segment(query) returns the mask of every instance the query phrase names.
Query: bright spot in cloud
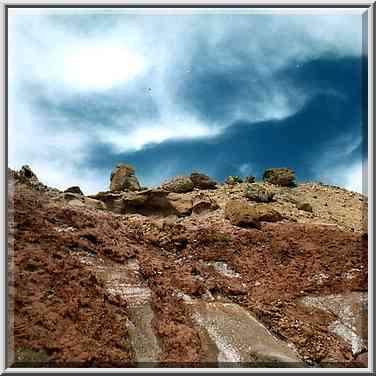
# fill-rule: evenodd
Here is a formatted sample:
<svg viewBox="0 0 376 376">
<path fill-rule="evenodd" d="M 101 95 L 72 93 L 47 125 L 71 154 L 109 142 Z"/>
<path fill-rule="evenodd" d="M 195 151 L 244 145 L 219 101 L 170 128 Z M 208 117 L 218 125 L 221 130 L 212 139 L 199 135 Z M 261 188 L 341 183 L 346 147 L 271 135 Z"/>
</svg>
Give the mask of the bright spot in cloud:
<svg viewBox="0 0 376 376">
<path fill-rule="evenodd" d="M 363 165 L 360 161 L 359 163 L 352 165 L 348 170 L 343 172 L 343 184 L 346 189 L 360 193 L 367 194 L 366 176 L 364 176 L 366 172 L 363 168 Z"/>
<path fill-rule="evenodd" d="M 366 168 L 363 168 L 363 163 L 360 161 L 348 166 L 341 165 L 337 167 L 333 168 L 329 168 L 324 172 L 320 174 L 319 180 L 323 181 L 327 183 L 343 187 L 348 190 L 368 195 L 367 179 L 366 175 L 367 173 Z M 364 166 L 367 166 L 367 161 L 365 161 Z"/>
<path fill-rule="evenodd" d="M 129 129 L 128 127 L 123 130 L 115 129 L 111 129 L 107 127 L 103 127 L 97 134 L 100 139 L 104 142 L 112 145 L 118 153 L 141 150 L 145 145 L 156 143 L 160 143 L 169 140 L 190 139 L 207 137 L 211 137 L 220 133 L 220 128 L 210 127 L 206 124 L 198 122 L 196 119 L 183 117 L 178 123 L 173 119 L 157 121 L 150 123 L 139 124 Z"/>
<path fill-rule="evenodd" d="M 97 40 L 91 42 L 85 41 L 84 43 L 75 45 L 58 52 L 62 66 L 63 79 L 68 86 L 80 90 L 106 90 L 131 79 L 145 70 L 145 64 L 141 56 L 129 50 L 125 45 L 120 43 L 102 42 Z"/>
</svg>

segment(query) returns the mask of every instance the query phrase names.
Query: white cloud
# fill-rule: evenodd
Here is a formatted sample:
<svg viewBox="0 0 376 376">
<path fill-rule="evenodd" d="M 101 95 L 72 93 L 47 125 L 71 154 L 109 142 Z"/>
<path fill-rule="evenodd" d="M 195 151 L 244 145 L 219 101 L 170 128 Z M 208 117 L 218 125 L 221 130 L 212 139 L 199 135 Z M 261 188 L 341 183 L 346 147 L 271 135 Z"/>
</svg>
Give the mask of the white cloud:
<svg viewBox="0 0 376 376">
<path fill-rule="evenodd" d="M 343 182 L 344 180 L 343 186 L 349 190 L 365 194 L 367 195 L 368 190 L 367 185 L 367 174 L 362 162 L 360 162 L 353 165 L 348 168 L 342 170 Z M 341 175 L 341 170 L 340 173 Z"/>
<path fill-rule="evenodd" d="M 120 128 L 112 129 L 107 126 L 101 126 L 95 132 L 97 136 L 101 141 L 112 145 L 114 151 L 119 153 L 133 151 L 139 151 L 146 145 L 154 143 L 160 143 L 167 140 L 192 139 L 197 138 L 211 137 L 219 133 L 219 129 L 210 128 L 196 119 L 186 114 L 182 114 L 178 116 L 172 116 L 161 119 L 157 119 L 151 122 L 143 122 L 135 124 L 126 124 L 123 129 Z"/>
<path fill-rule="evenodd" d="M 353 191 L 360 193 L 367 194 L 366 170 L 363 167 L 363 162 L 358 162 L 348 166 L 342 165 L 334 169 L 331 173 L 326 176 L 326 180 L 331 184 L 338 185 L 347 189 Z"/>
<path fill-rule="evenodd" d="M 317 167 L 318 172 L 317 176 L 317 180 L 321 181 L 327 184 L 331 184 L 345 188 L 349 190 L 367 195 L 368 189 L 367 184 L 367 167 L 368 163 L 366 159 L 364 162 L 360 161 L 349 164 L 344 164 L 342 163 L 321 165 L 320 167 Z"/>
<path fill-rule="evenodd" d="M 71 160 L 64 161 L 62 158 L 58 160 L 48 160 L 36 159 L 31 167 L 41 182 L 49 186 L 64 190 L 71 186 L 79 185 L 84 194 L 94 194 L 100 191 L 109 190 L 109 176 L 101 176 L 96 170 L 92 169 L 90 171 L 79 166 L 75 167 Z"/>
</svg>

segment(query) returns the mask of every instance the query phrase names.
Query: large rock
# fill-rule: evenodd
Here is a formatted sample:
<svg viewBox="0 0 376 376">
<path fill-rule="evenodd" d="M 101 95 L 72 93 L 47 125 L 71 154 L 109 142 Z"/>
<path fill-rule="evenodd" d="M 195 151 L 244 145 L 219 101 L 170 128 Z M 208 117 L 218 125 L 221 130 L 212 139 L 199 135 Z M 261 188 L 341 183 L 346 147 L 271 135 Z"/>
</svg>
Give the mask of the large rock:
<svg viewBox="0 0 376 376">
<path fill-rule="evenodd" d="M 95 195 L 89 197 L 95 199 L 102 201 L 105 204 L 107 209 L 118 214 L 131 214 L 154 215 L 158 215 L 167 216 L 173 214 L 177 214 L 177 211 L 167 197 L 169 193 L 168 191 L 157 189 L 148 189 L 143 191 L 133 192 L 114 193 L 112 192 L 101 192 Z"/>
<path fill-rule="evenodd" d="M 272 367 L 276 368 L 295 367 L 303 367 L 304 363 L 301 361 L 297 352 L 291 344 L 283 341 L 274 336 L 271 332 L 248 311 L 244 308 L 231 302 L 210 301 L 206 302 L 199 299 L 192 300 L 187 302 L 193 313 L 193 319 L 197 326 L 211 339 L 217 350 L 215 354 L 211 355 L 210 362 L 218 362 L 224 364 L 228 367 Z M 231 294 L 242 294 L 247 293 L 241 285 L 234 291 L 227 291 Z M 228 290 L 231 290 L 230 285 Z"/>
<path fill-rule="evenodd" d="M 34 178 L 34 179 L 38 180 L 36 174 L 34 173 L 29 165 L 24 165 L 21 167 L 20 174 L 20 175 L 28 179 Z"/>
<path fill-rule="evenodd" d="M 65 192 L 62 194 L 64 199 L 68 201 L 68 205 L 70 206 L 79 207 L 85 207 L 103 210 L 107 209 L 106 205 L 101 200 L 95 199 L 88 197 L 86 197 L 81 194 L 69 192 Z"/>
<path fill-rule="evenodd" d="M 225 208 L 225 218 L 230 220 L 231 224 L 242 227 L 251 227 L 260 228 L 259 214 L 255 208 L 246 202 L 242 200 L 231 200 L 226 203 Z"/>
<path fill-rule="evenodd" d="M 124 208 L 124 213 L 135 213 L 145 215 L 159 215 L 166 216 L 176 214 L 176 209 L 172 206 L 170 201 L 167 197 L 169 192 L 159 189 L 149 189 L 139 192 L 132 192 L 128 193 L 123 196 Z"/>
<path fill-rule="evenodd" d="M 110 181 L 111 181 L 110 185 L 110 189 L 112 192 L 121 191 L 139 191 L 141 188 L 139 181 L 135 175 L 135 171 L 133 167 L 129 165 L 122 164 L 118 164 L 113 170 L 111 174 Z"/>
<path fill-rule="evenodd" d="M 202 214 L 211 211 L 213 211 L 219 208 L 219 206 L 216 201 L 206 194 L 204 193 L 200 193 L 194 197 L 193 200 L 193 205 L 192 212 L 195 214 Z"/>
<path fill-rule="evenodd" d="M 257 213 L 260 221 L 271 222 L 277 222 L 283 219 L 282 215 L 276 210 L 270 207 L 269 205 L 265 204 L 256 204 L 254 206 Z"/>
<path fill-rule="evenodd" d="M 295 176 L 294 171 L 288 168 L 275 168 L 271 169 L 266 169 L 263 175 L 263 180 L 272 184 L 281 186 L 292 187 L 296 185 L 295 181 Z"/>
<path fill-rule="evenodd" d="M 79 186 L 73 186 L 68 188 L 63 192 L 70 193 L 75 193 L 81 195 L 83 195 L 83 193 L 80 188 Z"/>
<path fill-rule="evenodd" d="M 274 192 L 263 187 L 257 184 L 251 184 L 246 186 L 244 193 L 244 195 L 247 199 L 258 202 L 263 202 L 267 203 L 272 201 L 273 200 Z"/>
<path fill-rule="evenodd" d="M 177 176 L 163 183 L 162 182 L 161 188 L 167 191 L 177 193 L 184 193 L 192 191 L 194 187 L 194 185 L 190 177 L 182 176 Z"/>
<path fill-rule="evenodd" d="M 92 195 L 88 197 L 103 202 L 106 208 L 111 211 L 118 214 L 123 214 L 124 212 L 124 203 L 123 199 L 124 193 L 102 192 L 100 192 L 95 195 Z"/>
<path fill-rule="evenodd" d="M 357 355 L 368 350 L 368 292 L 351 292 L 333 295 L 315 296 L 307 296 L 300 298 L 297 302 L 311 309 L 319 309 L 330 313 L 335 319 L 329 323 L 328 328 L 329 332 L 333 333 L 340 337 L 351 346 L 353 355 Z"/>
<path fill-rule="evenodd" d="M 193 183 L 195 188 L 202 189 L 215 189 L 216 187 L 217 182 L 212 179 L 208 176 L 204 174 L 196 172 L 192 172 L 190 176 L 190 178 Z"/>
<path fill-rule="evenodd" d="M 172 206 L 176 211 L 177 216 L 183 216 L 190 215 L 192 212 L 192 207 L 193 203 L 191 198 L 184 194 L 170 192 L 167 197 L 169 201 Z"/>
</svg>

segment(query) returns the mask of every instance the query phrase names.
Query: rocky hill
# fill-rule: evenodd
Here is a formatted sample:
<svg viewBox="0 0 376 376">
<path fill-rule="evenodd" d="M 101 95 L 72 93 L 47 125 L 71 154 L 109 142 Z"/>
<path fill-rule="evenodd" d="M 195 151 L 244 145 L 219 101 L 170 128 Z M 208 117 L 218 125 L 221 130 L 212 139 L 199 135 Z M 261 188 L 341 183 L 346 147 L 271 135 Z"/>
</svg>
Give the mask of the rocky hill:
<svg viewBox="0 0 376 376">
<path fill-rule="evenodd" d="M 234 175 L 221 184 L 198 172 L 163 182 L 159 188 L 142 188 L 131 166 L 117 165 L 111 174 L 109 191 L 86 197 L 78 187 L 70 187 L 64 192 L 43 185 L 27 165 L 17 172 L 8 169 L 9 188 L 8 197 L 8 255 L 10 287 L 10 332 L 9 345 L 14 366 L 105 367 L 367 367 L 367 296 L 368 276 L 367 197 L 341 188 L 315 183 L 296 184 L 293 171 L 286 169 L 267 170 L 261 183 L 250 177 L 243 181 Z"/>
</svg>

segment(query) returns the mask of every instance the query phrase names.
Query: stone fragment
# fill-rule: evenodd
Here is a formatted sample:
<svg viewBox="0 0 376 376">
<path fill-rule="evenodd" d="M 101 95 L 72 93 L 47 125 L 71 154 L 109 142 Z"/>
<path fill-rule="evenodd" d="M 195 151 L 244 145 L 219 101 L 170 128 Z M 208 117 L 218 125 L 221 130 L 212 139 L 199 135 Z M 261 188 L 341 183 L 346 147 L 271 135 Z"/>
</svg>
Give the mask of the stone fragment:
<svg viewBox="0 0 376 376">
<path fill-rule="evenodd" d="M 309 212 L 311 212 L 312 214 L 313 210 L 312 205 L 310 203 L 306 202 L 298 202 L 296 205 L 296 207 L 300 210 L 306 211 Z"/>
<path fill-rule="evenodd" d="M 118 164 L 113 170 L 111 174 L 110 181 L 110 189 L 112 192 L 123 191 L 139 191 L 141 188 L 140 184 L 137 178 L 134 174 L 135 174 L 135 170 L 132 166 L 123 164 Z"/>
<path fill-rule="evenodd" d="M 257 202 L 263 202 L 267 203 L 272 201 L 274 196 L 274 192 L 271 191 L 260 185 L 256 184 L 249 184 L 251 185 L 247 185 L 244 192 L 244 196 L 248 199 Z"/>
<path fill-rule="evenodd" d="M 230 220 L 231 224 L 242 227 L 251 227 L 260 228 L 259 216 L 256 209 L 243 200 L 231 200 L 226 203 L 225 208 L 225 218 Z"/>
<path fill-rule="evenodd" d="M 282 220 L 283 218 L 281 214 L 276 210 L 270 207 L 269 205 L 265 204 L 256 204 L 255 207 L 257 213 L 260 221 L 271 222 L 277 222 Z"/>
<path fill-rule="evenodd" d="M 68 188 L 63 192 L 70 193 L 75 193 L 81 195 L 83 195 L 83 193 L 80 188 L 79 186 L 73 186 Z"/>
<path fill-rule="evenodd" d="M 193 172 L 190 176 L 190 178 L 193 183 L 195 188 L 202 189 L 215 189 L 216 187 L 217 182 L 208 176 L 204 174 L 196 172 Z"/>
<path fill-rule="evenodd" d="M 219 206 L 216 201 L 206 194 L 205 193 L 201 193 L 199 194 L 193 198 L 193 205 L 192 212 L 195 214 L 202 214 L 211 211 L 213 211 L 219 208 Z"/>
<path fill-rule="evenodd" d="M 294 181 L 295 177 L 294 171 L 292 169 L 286 168 L 274 168 L 270 169 L 266 169 L 263 175 L 263 180 L 272 184 L 282 186 L 289 187 L 293 187 L 296 185 Z"/>
<path fill-rule="evenodd" d="M 184 193 L 192 191 L 194 187 L 194 185 L 190 177 L 184 176 L 178 176 L 173 178 L 162 183 L 161 188 L 167 191 L 177 193 Z"/>
</svg>

